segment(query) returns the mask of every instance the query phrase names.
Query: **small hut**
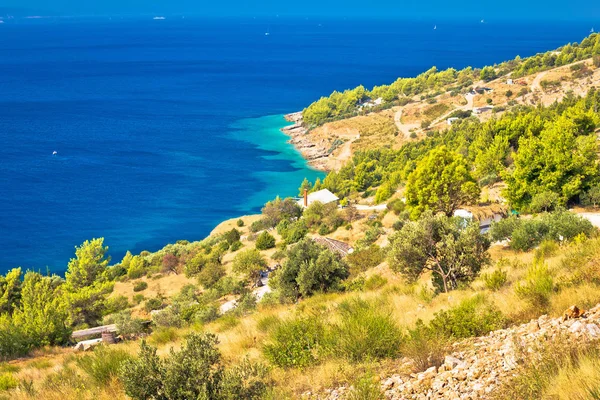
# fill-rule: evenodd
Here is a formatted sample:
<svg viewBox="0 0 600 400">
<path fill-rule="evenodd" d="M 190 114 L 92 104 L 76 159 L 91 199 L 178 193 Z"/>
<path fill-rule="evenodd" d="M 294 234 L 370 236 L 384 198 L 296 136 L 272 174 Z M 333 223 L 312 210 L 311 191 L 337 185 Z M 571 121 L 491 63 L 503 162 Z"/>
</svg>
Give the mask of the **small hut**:
<svg viewBox="0 0 600 400">
<path fill-rule="evenodd" d="M 497 203 L 484 206 L 479 206 L 465 207 L 454 212 L 454 216 L 466 219 L 467 220 L 474 220 L 479 222 L 480 228 L 482 233 L 487 232 L 490 228 L 492 223 L 497 222 L 508 216 L 509 210 L 506 205 Z"/>
</svg>

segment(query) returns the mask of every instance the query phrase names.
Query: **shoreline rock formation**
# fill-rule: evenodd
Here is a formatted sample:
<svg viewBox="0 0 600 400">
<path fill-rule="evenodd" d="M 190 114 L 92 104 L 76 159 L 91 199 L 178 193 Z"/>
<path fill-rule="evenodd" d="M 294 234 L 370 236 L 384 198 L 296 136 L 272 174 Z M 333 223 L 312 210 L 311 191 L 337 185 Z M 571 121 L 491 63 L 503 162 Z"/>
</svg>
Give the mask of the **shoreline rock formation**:
<svg viewBox="0 0 600 400">
<path fill-rule="evenodd" d="M 330 154 L 329 149 L 330 145 L 324 142 L 322 143 L 313 141 L 310 136 L 309 130 L 303 124 L 302 112 L 296 112 L 283 116 L 288 121 L 294 124 L 281 129 L 282 132 L 290 137 L 289 143 L 293 145 L 307 161 L 310 166 L 318 170 L 324 171 L 328 172 L 328 159 Z"/>
</svg>

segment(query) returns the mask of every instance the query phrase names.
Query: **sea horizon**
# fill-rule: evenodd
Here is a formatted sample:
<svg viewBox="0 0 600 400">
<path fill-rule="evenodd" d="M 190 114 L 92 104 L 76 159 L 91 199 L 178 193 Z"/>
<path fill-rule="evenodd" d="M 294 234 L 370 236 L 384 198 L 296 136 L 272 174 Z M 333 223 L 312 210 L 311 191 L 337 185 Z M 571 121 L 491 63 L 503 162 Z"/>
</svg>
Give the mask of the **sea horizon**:
<svg viewBox="0 0 600 400">
<path fill-rule="evenodd" d="M 434 31 L 427 21 L 413 21 L 405 25 L 370 19 L 328 22 L 282 18 L 270 24 L 241 18 L 245 23 L 223 24 L 224 19 L 212 19 L 209 25 L 190 17 L 184 21 L 137 19 L 127 25 L 96 19 L 94 23 L 50 23 L 31 20 L 25 23 L 7 23 L 0 25 L 0 48 L 6 56 L 0 62 L 0 136 L 2 140 L 0 174 L 0 265 L 4 272 L 16 266 L 63 273 L 76 245 L 95 237 L 104 237 L 115 263 L 127 252 L 155 251 L 177 240 L 202 240 L 220 221 L 259 211 L 263 203 L 278 196 L 294 196 L 304 176 L 312 180 L 324 175 L 310 168 L 278 129 L 286 125 L 282 114 L 297 111 L 334 90 L 389 83 L 399 77 L 411 77 L 432 67 L 447 68 L 479 67 L 548 50 L 582 39 L 588 34 L 587 21 L 571 21 L 546 32 L 545 24 L 510 21 L 511 31 L 504 22 L 453 22 Z"/>
</svg>

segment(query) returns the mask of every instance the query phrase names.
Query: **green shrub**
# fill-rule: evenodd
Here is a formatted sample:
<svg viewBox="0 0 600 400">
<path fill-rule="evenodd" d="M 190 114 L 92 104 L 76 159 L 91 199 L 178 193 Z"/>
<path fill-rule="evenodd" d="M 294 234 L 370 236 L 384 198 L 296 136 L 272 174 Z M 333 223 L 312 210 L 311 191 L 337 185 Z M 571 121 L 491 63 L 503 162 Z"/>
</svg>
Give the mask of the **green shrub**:
<svg viewBox="0 0 600 400">
<path fill-rule="evenodd" d="M 537 246 L 549 232 L 549 228 L 543 221 L 536 219 L 530 220 L 523 220 L 515 229 L 512 234 L 510 245 L 512 249 L 520 251 L 527 251 Z"/>
<path fill-rule="evenodd" d="M 399 231 L 403 228 L 406 223 L 406 221 L 404 220 L 399 220 L 395 222 L 394 223 L 392 227 L 394 230 L 395 231 Z"/>
<path fill-rule="evenodd" d="M 147 300 L 144 305 L 144 310 L 149 313 L 150 312 L 156 310 L 162 309 L 165 305 L 162 298 L 158 297 L 154 297 Z"/>
<path fill-rule="evenodd" d="M 330 233 L 330 230 L 328 226 L 323 224 L 323 225 L 320 226 L 318 232 L 319 235 L 324 236 Z"/>
<path fill-rule="evenodd" d="M 375 302 L 368 302 L 358 299 L 340 304 L 339 309 L 342 321 L 334 328 L 335 347 L 336 353 L 351 361 L 356 362 L 394 357 L 398 355 L 403 337 L 390 312 L 385 307 Z"/>
<path fill-rule="evenodd" d="M 368 374 L 355 381 L 352 385 L 352 388 L 349 392 L 347 396 L 347 400 L 383 400 L 386 398 L 382 392 L 381 387 L 379 383 L 379 379 L 375 378 Z"/>
<path fill-rule="evenodd" d="M 355 274 L 362 272 L 375 267 L 382 263 L 384 260 L 384 253 L 380 247 L 376 245 L 371 245 L 369 247 L 355 251 L 353 253 L 348 255 L 346 259 L 351 268 L 352 273 Z"/>
<path fill-rule="evenodd" d="M 211 263 L 204 268 L 197 276 L 198 281 L 204 288 L 208 289 L 212 288 L 216 285 L 218 281 L 226 275 L 224 267 L 220 264 L 215 263 Z"/>
<path fill-rule="evenodd" d="M 15 325 L 9 322 L 4 323 L 0 323 L 0 360 L 4 361 L 19 357 L 25 356 L 31 348 L 31 339 L 26 334 L 21 327 Z"/>
<path fill-rule="evenodd" d="M 524 280 L 516 285 L 515 291 L 518 296 L 530 302 L 530 304 L 539 309 L 547 309 L 550 301 L 550 297 L 554 290 L 554 282 L 551 274 L 546 264 L 539 261 L 533 263 L 528 269 Z"/>
<path fill-rule="evenodd" d="M 553 256 L 559 250 L 559 245 L 555 241 L 551 240 L 545 240 L 540 243 L 539 247 L 535 250 L 535 260 L 542 260 L 549 257 Z"/>
<path fill-rule="evenodd" d="M 283 297 L 289 299 L 294 299 L 300 296 L 308 297 L 318 292 L 338 291 L 341 287 L 341 282 L 349 276 L 348 266 L 340 256 L 317 244 L 312 239 L 305 239 L 291 248 L 288 254 L 288 258 L 284 264 L 271 279 L 271 287 L 279 289 Z"/>
<path fill-rule="evenodd" d="M 482 274 L 482 278 L 485 284 L 486 288 L 491 289 L 489 290 L 496 291 L 500 289 L 500 288 L 504 286 L 507 280 L 507 272 L 499 268 L 488 274 Z"/>
<path fill-rule="evenodd" d="M 266 228 L 265 221 L 261 219 L 261 220 L 254 221 L 250 226 L 249 228 L 250 232 L 255 233 L 256 233 Z"/>
<path fill-rule="evenodd" d="M 496 222 L 492 223 L 489 233 L 491 240 L 496 241 L 503 241 L 511 238 L 513 233 L 517 227 L 521 224 L 521 220 L 515 216 L 511 216 Z"/>
<path fill-rule="evenodd" d="M 363 291 L 365 286 L 365 280 L 364 276 L 359 276 L 351 280 L 346 280 L 343 284 L 344 290 L 347 291 Z"/>
<path fill-rule="evenodd" d="M 152 334 L 149 338 L 149 342 L 155 345 L 162 345 L 176 341 L 179 337 L 177 330 L 173 328 L 157 328 Z"/>
<path fill-rule="evenodd" d="M 382 275 L 374 274 L 367 279 L 364 286 L 366 290 L 375 290 L 380 288 L 386 285 L 388 281 L 386 278 L 381 276 Z"/>
<path fill-rule="evenodd" d="M 365 236 L 357 242 L 357 248 L 363 248 L 368 247 L 374 244 L 378 240 L 382 233 L 381 227 L 376 224 L 374 224 L 365 232 Z"/>
<path fill-rule="evenodd" d="M 245 293 L 238 299 L 236 303 L 236 307 L 231 311 L 239 316 L 243 316 L 248 314 L 255 310 L 257 305 L 257 301 L 255 296 L 251 293 Z"/>
<path fill-rule="evenodd" d="M 463 301 L 458 306 L 446 311 L 442 311 L 436 314 L 429 326 L 435 332 L 444 336 L 456 338 L 465 338 L 485 335 L 492 331 L 500 329 L 504 327 L 506 321 L 503 315 L 494 305 L 489 303 L 482 295 L 478 295 Z"/>
<path fill-rule="evenodd" d="M 267 368 L 260 364 L 254 364 L 247 360 L 229 370 L 225 370 L 222 364 L 221 355 L 217 348 L 218 342 L 216 336 L 209 334 L 193 334 L 188 336 L 180 351 L 171 350 L 167 357 L 162 360 L 157 354 L 156 349 L 142 342 L 138 357 L 124 362 L 120 372 L 120 377 L 126 394 L 134 400 L 156 399 L 177 400 L 197 399 L 224 400 L 244 399 L 257 400 L 261 398 L 269 385 Z"/>
<path fill-rule="evenodd" d="M 132 318 L 131 312 L 127 311 L 122 312 L 112 316 L 112 322 L 116 324 L 117 332 L 121 335 L 126 338 L 130 337 L 134 337 L 144 332 L 145 330 L 143 320 L 136 318 Z"/>
<path fill-rule="evenodd" d="M 571 240 L 582 234 L 588 237 L 591 236 L 595 229 L 589 220 L 571 212 L 564 210 L 545 215 L 542 220 L 548 227 L 548 231 L 547 238 L 554 240 Z"/>
<path fill-rule="evenodd" d="M 242 362 L 228 370 L 224 374 L 220 385 L 222 393 L 222 400 L 237 400 L 241 399 L 248 400 L 256 400 L 263 399 L 264 394 L 272 383 L 269 377 L 269 368 L 261 363 L 253 363 L 246 357 Z"/>
<path fill-rule="evenodd" d="M 271 255 L 271 259 L 278 261 L 282 260 L 282 259 L 286 258 L 287 254 L 285 250 L 278 250 Z"/>
<path fill-rule="evenodd" d="M 12 374 L 7 373 L 3 373 L 1 374 L 0 375 L 0 391 L 5 391 L 10 390 L 16 388 L 19 384 L 17 380 L 12 376 Z"/>
<path fill-rule="evenodd" d="M 257 322 L 257 329 L 261 332 L 266 333 L 270 332 L 278 326 L 281 321 L 281 319 L 275 315 L 267 315 L 267 316 L 260 318 Z"/>
<path fill-rule="evenodd" d="M 138 294 L 140 293 L 133 295 L 133 301 L 135 305 L 139 305 L 141 302 L 145 300 L 145 296 L 142 294 Z"/>
<path fill-rule="evenodd" d="M 387 209 L 391 211 L 396 215 L 400 215 L 406 208 L 406 204 L 400 199 L 395 199 L 387 203 Z"/>
<path fill-rule="evenodd" d="M 276 241 L 274 237 L 269 233 L 267 231 L 263 231 L 257 238 L 255 244 L 256 249 L 261 250 L 267 250 L 275 247 Z"/>
<path fill-rule="evenodd" d="M 416 371 L 423 371 L 433 366 L 439 367 L 444 361 L 450 342 L 449 338 L 444 333 L 437 332 L 427 326 L 419 319 L 416 324 L 415 328 L 409 330 L 404 342 L 401 347 L 401 351 L 402 355 L 408 357 L 414 361 Z"/>
<path fill-rule="evenodd" d="M 219 310 L 217 306 L 213 305 L 209 305 L 199 308 L 194 315 L 194 320 L 198 323 L 202 324 L 206 324 L 211 322 L 215 320 L 219 317 Z"/>
<path fill-rule="evenodd" d="M 235 252 L 239 250 L 243 245 L 241 241 L 236 241 L 231 244 L 230 249 L 231 252 Z"/>
<path fill-rule="evenodd" d="M 133 290 L 134 292 L 138 292 L 146 290 L 148 287 L 148 283 L 145 281 L 140 281 L 134 284 Z"/>
<path fill-rule="evenodd" d="M 560 204 L 560 196 L 556 193 L 547 191 L 535 195 L 532 199 L 529 206 L 530 211 L 534 213 L 554 211 Z"/>
<path fill-rule="evenodd" d="M 158 327 L 172 327 L 179 328 L 184 325 L 184 321 L 181 314 L 181 307 L 179 303 L 175 303 L 170 306 L 162 310 L 152 313 L 152 320 L 154 324 Z"/>
<path fill-rule="evenodd" d="M 77 359 L 77 366 L 89 376 L 96 385 L 101 386 L 105 386 L 114 378 L 118 376 L 118 373 L 123 363 L 132 358 L 126 351 L 119 349 L 102 346 L 97 346 L 92 353 L 82 356 Z"/>
<path fill-rule="evenodd" d="M 308 232 L 308 229 L 304 220 L 299 220 L 290 224 L 287 228 L 283 230 L 281 234 L 286 244 L 292 244 L 296 243 L 300 241 L 305 237 Z"/>
<path fill-rule="evenodd" d="M 242 219 L 238 219 L 236 223 L 237 227 L 244 227 L 245 224 L 243 220 Z"/>
<path fill-rule="evenodd" d="M 241 236 L 240 232 L 236 229 L 234 228 L 224 234 L 223 233 L 223 238 L 228 245 L 230 245 L 240 240 Z"/>
<path fill-rule="evenodd" d="M 319 363 L 327 348 L 327 338 L 326 327 L 322 322 L 315 318 L 299 318 L 283 321 L 277 325 L 269 337 L 268 343 L 264 345 L 263 350 L 265 357 L 272 363 L 280 367 L 287 368 L 304 368 Z"/>
</svg>

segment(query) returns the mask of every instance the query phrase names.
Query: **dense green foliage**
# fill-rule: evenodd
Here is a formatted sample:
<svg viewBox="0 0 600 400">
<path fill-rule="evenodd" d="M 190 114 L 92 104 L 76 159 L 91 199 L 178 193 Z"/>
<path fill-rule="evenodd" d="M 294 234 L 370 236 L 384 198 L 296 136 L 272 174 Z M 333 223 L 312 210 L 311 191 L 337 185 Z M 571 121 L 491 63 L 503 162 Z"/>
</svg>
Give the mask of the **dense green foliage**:
<svg viewBox="0 0 600 400">
<path fill-rule="evenodd" d="M 269 361 L 278 366 L 286 368 L 303 368 L 318 363 L 320 358 L 326 353 L 327 349 L 326 329 L 324 324 L 317 319 L 300 318 L 282 322 L 277 325 L 271 335 L 270 339 L 263 348 L 264 355 Z"/>
<path fill-rule="evenodd" d="M 300 296 L 306 297 L 318 292 L 325 292 L 340 289 L 340 282 L 349 276 L 348 265 L 338 255 L 306 238 L 291 248 L 288 254 L 288 258 L 272 279 L 271 286 L 279 290 L 284 299 L 295 299 Z"/>
<path fill-rule="evenodd" d="M 594 228 L 590 221 L 575 214 L 564 210 L 551 213 L 547 213 L 535 218 L 527 219 L 522 219 L 515 216 L 510 217 L 493 224 L 490 231 L 490 236 L 492 240 L 497 241 L 510 240 L 510 247 L 516 250 L 525 251 L 529 250 L 539 245 L 544 240 L 560 241 L 573 239 L 580 235 L 584 235 L 590 237 L 594 231 Z"/>
<path fill-rule="evenodd" d="M 431 151 L 428 155 L 418 162 L 414 171 L 409 175 L 405 192 L 407 205 L 412 208 L 412 215 L 416 218 L 425 211 L 442 212 L 449 216 L 461 205 L 467 205 L 475 203 L 479 199 L 480 190 L 477 184 L 470 174 L 467 163 L 463 156 L 448 150 L 444 145 Z"/>
<path fill-rule="evenodd" d="M 358 299 L 342 303 L 339 307 L 341 322 L 334 327 L 333 334 L 335 338 L 335 349 L 340 355 L 349 360 L 355 362 L 388 358 L 393 358 L 399 354 L 403 336 L 390 311 L 387 311 L 386 306 L 377 302 L 369 302 Z"/>
<path fill-rule="evenodd" d="M 276 243 L 276 241 L 274 237 L 269 233 L 265 231 L 264 231 L 257 237 L 255 245 L 257 250 L 267 250 L 275 247 Z"/>
<path fill-rule="evenodd" d="M 457 306 L 448 310 L 437 313 L 429 325 L 432 330 L 439 334 L 453 338 L 465 338 L 485 335 L 492 331 L 504 328 L 506 321 L 501 312 L 492 304 L 486 301 L 485 297 L 479 295 L 462 302 Z"/>
<path fill-rule="evenodd" d="M 445 146 L 463 157 L 448 156 L 449 172 L 460 172 L 460 180 L 470 184 L 466 193 L 474 194 L 476 189 L 472 184 L 471 176 L 479 181 L 479 185 L 487 185 L 504 178 L 508 184 L 505 196 L 516 210 L 527 210 L 535 197 L 538 205 L 545 209 L 551 196 L 557 195 L 559 205 L 576 202 L 597 185 L 599 172 L 594 132 L 600 121 L 600 93 L 592 88 L 585 98 L 577 98 L 568 94 L 562 102 L 545 108 L 520 106 L 500 117 L 483 122 L 470 118 L 455 122 L 447 131 L 435 132 L 422 140 L 406 143 L 398 151 L 385 148 L 356 152 L 348 163 L 338 171 L 330 172 L 321 185 L 342 197 L 384 186 L 378 200 L 384 199 L 400 185 L 407 182 L 419 164 L 422 173 L 414 173 L 411 191 L 417 194 L 412 201 L 417 207 L 430 203 L 429 199 L 436 200 L 435 194 L 449 184 L 448 180 L 439 184 L 426 180 L 423 170 L 430 168 L 432 173 L 442 174 L 446 171 L 436 165 L 427 166 L 425 158 L 439 157 L 440 147 Z"/>
<path fill-rule="evenodd" d="M 260 272 L 268 266 L 265 258 L 261 254 L 258 250 L 254 249 L 248 249 L 237 254 L 233 262 L 233 271 L 244 274 L 251 280 L 255 280 L 258 276 Z"/>
<path fill-rule="evenodd" d="M 226 371 L 222 364 L 221 355 L 217 348 L 218 340 L 213 334 L 193 334 L 188 337 L 180 351 L 171 350 L 168 356 L 162 360 L 157 354 L 156 349 L 149 346 L 143 341 L 138 358 L 124 361 L 120 371 L 120 377 L 128 396 L 135 400 L 155 399 L 174 400 L 201 399 L 211 400 L 250 399 L 259 399 L 267 389 L 267 369 L 258 364 L 253 364 L 247 361 L 238 366 Z"/>
<path fill-rule="evenodd" d="M 460 283 L 469 282 L 476 277 L 480 269 L 488 263 L 489 259 L 488 249 L 490 244 L 486 237 L 480 234 L 478 224 L 469 224 L 466 228 L 461 220 L 447 217 L 442 214 L 434 215 L 429 213 L 422 216 L 420 220 L 408 223 L 391 238 L 391 248 L 389 252 L 389 264 L 392 269 L 403 274 L 410 281 L 414 281 L 426 271 L 432 272 L 434 286 L 439 290 L 446 292 L 457 288 Z"/>
</svg>

